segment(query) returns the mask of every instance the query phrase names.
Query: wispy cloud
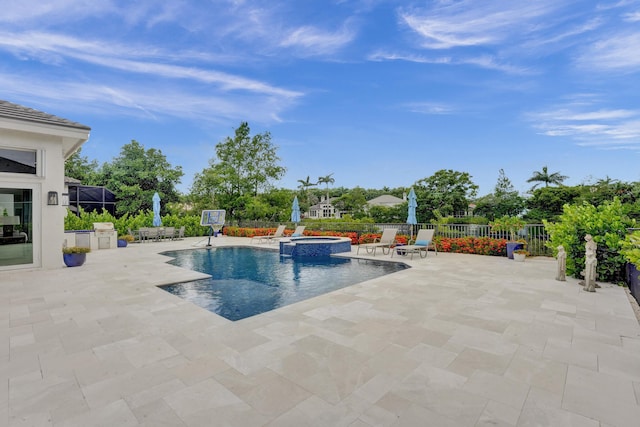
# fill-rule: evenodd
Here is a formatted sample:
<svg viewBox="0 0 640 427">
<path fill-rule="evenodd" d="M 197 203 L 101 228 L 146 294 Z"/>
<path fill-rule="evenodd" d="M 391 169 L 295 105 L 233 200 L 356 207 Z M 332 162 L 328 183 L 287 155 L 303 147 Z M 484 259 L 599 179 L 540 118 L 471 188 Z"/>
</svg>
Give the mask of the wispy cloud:
<svg viewBox="0 0 640 427">
<path fill-rule="evenodd" d="M 294 48 L 300 52 L 302 56 L 313 56 L 330 54 L 335 52 L 352 42 L 354 38 L 354 32 L 345 26 L 339 30 L 334 32 L 330 32 L 311 26 L 304 26 L 292 30 L 279 42 L 280 46 L 290 48 Z"/>
<path fill-rule="evenodd" d="M 58 80 L 56 85 L 51 85 L 41 79 L 0 73 L 0 82 L 4 95 L 18 100 L 23 99 L 28 100 L 30 105 L 64 105 L 66 110 L 105 116 L 137 116 L 155 120 L 160 116 L 175 116 L 195 121 L 216 122 L 229 119 L 238 120 L 254 120 L 264 123 L 282 120 L 280 115 L 294 104 L 293 99 L 261 94 L 251 94 L 229 97 L 219 92 L 185 90 L 184 86 L 165 86 L 161 92 L 152 86 L 137 85 L 120 82 L 115 84 L 64 80 Z"/>
<path fill-rule="evenodd" d="M 635 11 L 637 12 L 628 13 L 622 16 L 627 22 L 636 22 L 640 21 L 640 11 Z"/>
<path fill-rule="evenodd" d="M 48 24 L 52 24 L 63 21 L 67 22 L 93 15 L 103 15 L 117 10 L 113 1 L 109 0 L 96 1 L 90 0 L 50 0 L 46 1 L 36 0 L 4 0 L 2 6 L 2 12 L 0 15 L 0 22 L 17 25 L 28 23 L 36 21 Z M 41 19 L 46 18 L 44 22 Z"/>
<path fill-rule="evenodd" d="M 640 110 L 622 109 L 600 109 L 583 101 L 575 104 L 571 103 L 546 111 L 530 113 L 527 117 L 536 129 L 540 130 L 542 134 L 553 137 L 567 137 L 573 140 L 579 145 L 606 148 L 617 148 L 632 147 L 637 150 L 640 145 Z"/>
<path fill-rule="evenodd" d="M 148 61 L 131 60 L 127 58 L 134 57 L 151 57 L 158 59 L 164 57 L 163 52 L 153 48 L 116 46 L 88 40 L 81 40 L 76 38 L 47 33 L 29 33 L 24 35 L 0 34 L 0 46 L 4 46 L 18 55 L 26 55 L 56 58 L 60 61 L 71 59 L 77 60 L 111 69 L 132 73 L 148 74 L 156 77 L 176 79 L 184 79 L 217 85 L 223 90 L 237 90 L 261 93 L 289 98 L 295 98 L 301 96 L 300 92 L 278 88 L 262 82 L 214 70 Z M 175 59 L 170 56 L 168 60 Z"/>
<path fill-rule="evenodd" d="M 599 40 L 587 48 L 577 60 L 577 64 L 581 67 L 593 70 L 635 72 L 640 70 L 640 55 L 638 55 L 638 46 L 640 46 L 640 31 L 632 32 L 617 32 Z"/>
<path fill-rule="evenodd" d="M 369 55 L 367 59 L 371 61 L 402 61 L 426 64 L 459 65 L 473 65 L 481 68 L 495 70 L 510 74 L 525 75 L 534 73 L 531 69 L 524 67 L 501 63 L 497 58 L 491 55 L 473 56 L 468 57 L 456 55 L 432 57 L 420 54 L 404 54 L 379 51 Z"/>
<path fill-rule="evenodd" d="M 404 105 L 404 108 L 411 112 L 416 113 L 428 115 L 443 115 L 452 114 L 456 112 L 456 108 L 451 105 L 441 103 L 431 102 L 418 102 L 414 103 L 409 103 Z"/>
<path fill-rule="evenodd" d="M 448 49 L 456 47 L 462 47 L 486 45 L 493 45 L 509 39 L 512 35 L 535 30 L 538 20 L 558 8 L 555 1 L 542 1 L 514 0 L 506 3 L 502 1 L 488 0 L 481 2 L 467 0 L 463 1 L 438 3 L 429 8 L 400 11 L 400 18 L 409 28 L 422 38 L 422 46 L 429 49 Z"/>
</svg>

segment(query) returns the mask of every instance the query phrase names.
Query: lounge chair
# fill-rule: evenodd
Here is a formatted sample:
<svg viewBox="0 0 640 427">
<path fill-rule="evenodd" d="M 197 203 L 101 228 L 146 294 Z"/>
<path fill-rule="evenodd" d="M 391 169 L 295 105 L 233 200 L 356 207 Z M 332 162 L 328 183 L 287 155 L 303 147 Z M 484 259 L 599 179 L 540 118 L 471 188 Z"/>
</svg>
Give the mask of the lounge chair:
<svg viewBox="0 0 640 427">
<path fill-rule="evenodd" d="M 425 258 L 428 254 L 429 247 L 433 248 L 437 256 L 437 249 L 433 241 L 433 236 L 436 229 L 420 229 L 416 236 L 413 244 L 402 246 L 396 246 L 390 255 L 393 257 L 394 252 L 400 254 L 405 254 L 403 255 L 411 254 L 411 260 L 414 253 L 418 253 L 421 258 Z"/>
<path fill-rule="evenodd" d="M 173 239 L 177 240 L 181 240 L 184 239 L 185 235 L 185 226 L 181 226 L 180 229 L 175 231 Z"/>
<path fill-rule="evenodd" d="M 278 240 L 283 237 L 284 237 L 284 232 L 286 228 L 286 225 L 279 225 L 275 232 L 272 234 L 267 235 L 263 236 L 253 236 L 251 240 L 252 243 L 256 238 L 258 240 L 258 244 L 264 241 L 269 242 L 273 241 Z"/>
<path fill-rule="evenodd" d="M 292 233 L 291 237 L 298 237 L 303 236 L 303 233 L 306 227 L 307 226 L 297 226 L 293 233 Z"/>
<path fill-rule="evenodd" d="M 385 228 L 380 238 L 373 241 L 373 243 L 358 245 L 357 254 L 362 246 L 366 251 L 369 254 L 373 253 L 374 257 L 378 247 L 382 248 L 383 254 L 388 254 L 392 247 L 396 242 L 396 235 L 398 230 L 394 228 Z"/>
<path fill-rule="evenodd" d="M 163 241 L 165 239 L 173 240 L 174 239 L 175 231 L 175 227 L 165 227 L 164 230 L 162 237 Z"/>
</svg>

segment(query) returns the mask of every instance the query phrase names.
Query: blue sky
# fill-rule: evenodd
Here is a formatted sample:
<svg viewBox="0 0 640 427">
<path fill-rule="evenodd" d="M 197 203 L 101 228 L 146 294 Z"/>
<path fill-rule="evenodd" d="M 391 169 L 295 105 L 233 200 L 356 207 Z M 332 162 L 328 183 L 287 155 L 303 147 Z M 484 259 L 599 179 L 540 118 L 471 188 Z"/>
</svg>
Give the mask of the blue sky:
<svg viewBox="0 0 640 427">
<path fill-rule="evenodd" d="M 216 144 L 234 132 L 242 120 L 249 123 L 253 134 L 269 131 L 288 174 L 276 186 L 295 189 L 298 179 L 334 174 L 335 186 L 375 188 L 408 186 L 442 168 L 471 173 L 481 196 L 493 191 L 501 167 L 520 192 L 531 188 L 526 179 L 546 165 L 550 171 L 569 176 L 566 185 L 586 184 L 605 177 L 627 181 L 640 181 L 640 0 L 506 0 L 502 1 L 268 0 L 137 0 L 4 0 L 0 17 L 0 98 L 83 123 L 93 128 L 82 154 L 101 162 L 109 161 L 133 138 L 148 148 L 160 148 L 172 165 L 182 165 L 185 175 L 180 189 L 187 192 L 194 174 L 206 167 Z"/>
</svg>

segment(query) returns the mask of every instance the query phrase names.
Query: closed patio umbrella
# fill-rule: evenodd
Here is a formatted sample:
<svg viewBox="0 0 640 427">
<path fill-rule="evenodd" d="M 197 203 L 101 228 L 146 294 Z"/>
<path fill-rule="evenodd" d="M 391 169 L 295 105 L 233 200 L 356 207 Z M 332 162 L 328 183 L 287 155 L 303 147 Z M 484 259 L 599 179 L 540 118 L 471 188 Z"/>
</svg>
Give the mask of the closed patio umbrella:
<svg viewBox="0 0 640 427">
<path fill-rule="evenodd" d="M 297 225 L 298 222 L 300 222 L 300 211 L 299 204 L 297 196 L 295 196 L 293 201 L 292 208 L 291 218 L 291 222 L 293 222 Z"/>
<path fill-rule="evenodd" d="M 411 225 L 411 230 L 410 234 L 412 239 L 413 233 L 413 226 L 417 224 L 416 212 L 417 204 L 417 197 L 412 187 L 408 197 L 408 215 L 406 223 Z"/>
<path fill-rule="evenodd" d="M 158 227 L 162 225 L 162 223 L 160 215 L 160 197 L 158 193 L 156 192 L 152 198 L 153 202 L 153 225 L 154 227 Z"/>
</svg>

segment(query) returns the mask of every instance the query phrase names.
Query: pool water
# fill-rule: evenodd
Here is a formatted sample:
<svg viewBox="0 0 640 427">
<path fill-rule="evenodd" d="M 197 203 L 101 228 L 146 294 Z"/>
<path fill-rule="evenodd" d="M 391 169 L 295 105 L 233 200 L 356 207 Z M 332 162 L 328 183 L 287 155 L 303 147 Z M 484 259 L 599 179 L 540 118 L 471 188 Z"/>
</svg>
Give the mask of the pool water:
<svg viewBox="0 0 640 427">
<path fill-rule="evenodd" d="M 165 252 L 163 254 L 174 258 L 170 264 L 209 274 L 212 278 L 164 286 L 163 289 L 230 320 L 239 320 L 358 283 L 408 268 L 403 264 L 387 262 L 329 257 L 313 257 L 297 258 L 281 257 L 278 252 L 274 251 L 242 247 L 225 247 L 225 248 L 189 250 Z"/>
</svg>

